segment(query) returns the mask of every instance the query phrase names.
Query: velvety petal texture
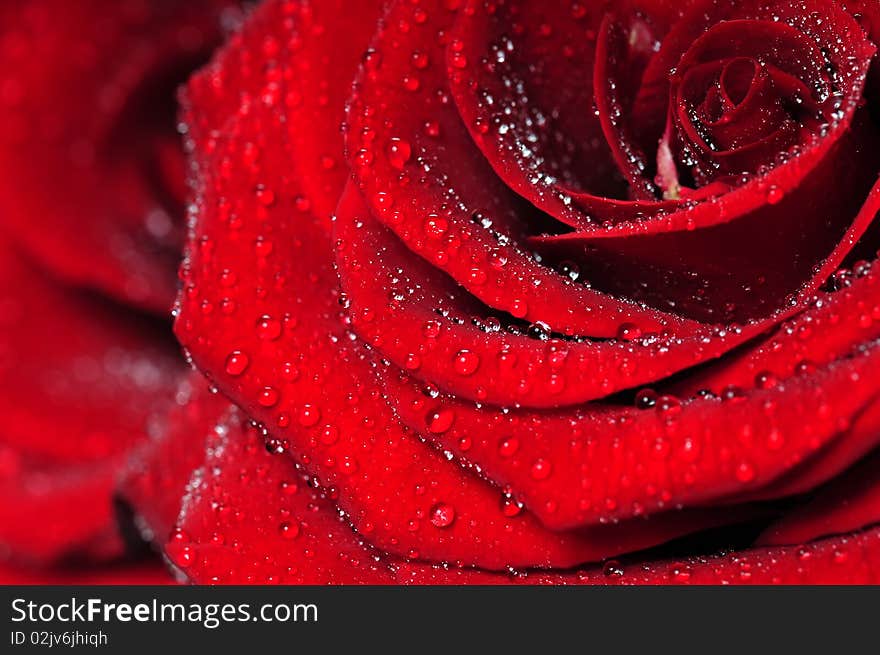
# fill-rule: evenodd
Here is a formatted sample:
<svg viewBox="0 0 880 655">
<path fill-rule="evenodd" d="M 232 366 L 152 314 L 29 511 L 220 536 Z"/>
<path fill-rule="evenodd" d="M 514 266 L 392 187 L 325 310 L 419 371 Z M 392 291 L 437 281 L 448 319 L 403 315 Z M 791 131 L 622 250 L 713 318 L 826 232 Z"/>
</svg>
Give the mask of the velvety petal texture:
<svg viewBox="0 0 880 655">
<path fill-rule="evenodd" d="M 122 557 L 135 535 L 150 545 L 178 581 L 211 584 L 854 584 L 880 581 L 880 236 L 880 117 L 876 63 L 880 10 L 861 0 L 556 0 L 538 3 L 521 0 L 262 0 L 239 25 L 230 2 L 125 2 L 98 21 L 93 4 L 36 0 L 0 10 L 0 57 L 13 63 L 0 78 L 0 160 L 9 171 L 0 182 L 5 240 L 0 255 L 0 386 L 4 417 L 0 467 L 9 472 L 0 513 L 0 547 L 14 559 L 57 567 L 71 556 Z M 179 122 L 188 162 L 174 140 L 174 108 L 165 89 L 182 80 L 225 27 L 236 27 L 226 44 L 184 85 Z M 163 336 L 164 323 L 142 315 L 167 307 L 174 285 L 173 270 L 185 238 L 173 327 L 191 372 Z"/>
<path fill-rule="evenodd" d="M 336 2 L 264 1 L 226 48 L 188 86 L 185 107 L 197 192 L 176 323 L 177 336 L 216 390 L 240 409 L 217 408 L 202 461 L 170 485 L 184 496 L 158 522 L 156 541 L 183 575 L 197 582 L 287 581 L 411 583 L 780 582 L 858 581 L 876 575 L 877 534 L 865 528 L 880 520 L 875 498 L 880 314 L 873 262 L 880 168 L 870 91 L 875 44 L 862 12 L 832 0 L 745 2 L 548 3 L 420 0 L 357 5 L 357 20 L 339 21 Z M 145 493 L 135 506 L 147 518 L 159 508 Z M 694 554 L 673 564 L 663 549 Z"/>
</svg>

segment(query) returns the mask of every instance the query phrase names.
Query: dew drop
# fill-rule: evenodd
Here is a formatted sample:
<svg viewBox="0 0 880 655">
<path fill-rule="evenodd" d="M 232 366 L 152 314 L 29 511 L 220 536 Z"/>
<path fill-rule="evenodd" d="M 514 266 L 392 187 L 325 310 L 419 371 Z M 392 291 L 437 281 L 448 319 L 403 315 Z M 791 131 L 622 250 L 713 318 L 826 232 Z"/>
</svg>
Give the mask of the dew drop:
<svg viewBox="0 0 880 655">
<path fill-rule="evenodd" d="M 426 338 L 433 339 L 438 337 L 440 333 L 441 329 L 441 324 L 437 321 L 427 321 L 423 326 L 423 334 Z"/>
<path fill-rule="evenodd" d="M 488 260 L 491 267 L 497 270 L 503 269 L 508 264 L 508 259 L 504 252 L 498 249 L 493 249 L 488 256 Z"/>
<path fill-rule="evenodd" d="M 476 267 L 471 269 L 469 275 L 469 279 L 471 283 L 477 286 L 481 286 L 486 283 L 487 279 L 487 273 L 483 269 Z"/>
<path fill-rule="evenodd" d="M 255 194 L 259 203 L 265 207 L 271 207 L 276 201 L 276 197 L 274 192 L 262 185 L 258 185 L 255 190 Z"/>
<path fill-rule="evenodd" d="M 533 479 L 538 481 L 545 480 L 550 477 L 552 470 L 552 466 L 549 461 L 539 457 L 532 465 L 530 470 L 530 474 Z"/>
<path fill-rule="evenodd" d="M 785 444 L 785 440 L 784 436 L 780 430 L 774 428 L 770 430 L 767 436 L 767 448 L 773 451 L 779 451 Z"/>
<path fill-rule="evenodd" d="M 658 395 L 656 392 L 650 389 L 643 389 L 638 391 L 635 397 L 635 406 L 639 409 L 645 410 L 653 408 L 657 404 Z"/>
<path fill-rule="evenodd" d="M 620 562 L 612 559 L 605 562 L 603 566 L 603 574 L 607 577 L 619 577 L 624 575 L 624 570 Z"/>
<path fill-rule="evenodd" d="M 409 91 L 414 92 L 418 91 L 420 87 L 420 81 L 418 77 L 413 75 L 405 75 L 402 80 L 404 88 Z"/>
<path fill-rule="evenodd" d="M 227 374 L 234 376 L 238 376 L 243 374 L 249 365 L 249 358 L 246 354 L 239 350 L 235 350 L 228 355 L 225 362 L 225 370 Z"/>
<path fill-rule="evenodd" d="M 755 384 L 757 388 L 764 390 L 770 389 L 776 386 L 778 382 L 778 380 L 772 372 L 768 371 L 762 371 L 755 376 Z"/>
<path fill-rule="evenodd" d="M 298 523 L 284 522 L 279 525 L 279 534 L 285 539 L 292 540 L 299 536 L 300 530 Z"/>
<path fill-rule="evenodd" d="M 412 152 L 410 144 L 406 141 L 399 138 L 392 138 L 389 143 L 388 148 L 388 155 L 389 161 L 395 169 L 402 170 L 411 157 Z"/>
<path fill-rule="evenodd" d="M 737 480 L 742 483 L 748 483 L 755 479 L 756 475 L 754 467 L 748 462 L 741 462 L 737 467 L 735 473 Z"/>
<path fill-rule="evenodd" d="M 471 351 L 466 350 L 462 350 L 457 353 L 453 363 L 453 367 L 456 373 L 463 376 L 469 376 L 474 374 L 479 367 L 480 363 L 479 355 Z"/>
<path fill-rule="evenodd" d="M 617 332 L 618 339 L 626 341 L 632 341 L 641 337 L 642 333 L 641 329 L 633 323 L 626 322 L 620 325 Z"/>
<path fill-rule="evenodd" d="M 335 426 L 331 425 L 326 425 L 323 429 L 320 438 L 321 443 L 325 445 L 331 445 L 337 442 L 339 437 L 339 430 Z"/>
<path fill-rule="evenodd" d="M 273 407 L 279 402 L 279 394 L 277 390 L 269 386 L 265 386 L 260 392 L 258 396 L 258 403 L 264 407 Z"/>
<path fill-rule="evenodd" d="M 272 317 L 267 315 L 262 315 L 257 321 L 257 334 L 260 339 L 270 341 L 277 340 L 281 335 L 283 327 L 281 321 Z"/>
<path fill-rule="evenodd" d="M 298 423 L 304 427 L 311 427 L 317 424 L 321 417 L 321 413 L 319 409 L 313 405 L 309 404 L 305 404 L 300 409 L 297 416 Z"/>
<path fill-rule="evenodd" d="M 463 69 L 467 67 L 468 63 L 467 59 L 465 55 L 459 52 L 453 52 L 450 61 L 451 65 L 455 68 L 459 69 Z"/>
<path fill-rule="evenodd" d="M 274 246 L 272 242 L 264 239 L 263 237 L 258 237 L 255 242 L 254 248 L 256 256 L 260 258 L 266 258 L 272 253 Z"/>
<path fill-rule="evenodd" d="M 508 518 L 514 518 L 522 512 L 522 505 L 510 496 L 504 495 L 501 500 L 501 511 L 504 516 Z"/>
<path fill-rule="evenodd" d="M 303 212 L 309 211 L 311 206 L 308 198 L 304 196 L 296 196 L 294 203 L 295 207 L 298 211 Z"/>
<path fill-rule="evenodd" d="M 523 300 L 520 299 L 516 299 L 512 302 L 510 310 L 510 314 L 517 318 L 523 318 L 527 315 L 528 311 L 527 303 Z"/>
<path fill-rule="evenodd" d="M 656 409 L 658 413 L 667 418 L 675 416 L 681 413 L 681 404 L 677 397 L 670 395 L 664 395 L 657 398 L 656 405 Z"/>
<path fill-rule="evenodd" d="M 500 456 L 506 458 L 512 457 L 519 449 L 519 440 L 515 437 L 507 437 L 500 440 L 498 448 Z"/>
<path fill-rule="evenodd" d="M 431 508 L 430 513 L 430 520 L 433 525 L 438 528 L 446 528 L 452 525 L 455 519 L 456 515 L 454 507 L 446 503 L 438 503 Z"/>
<path fill-rule="evenodd" d="M 450 429 L 455 419 L 455 415 L 453 411 L 448 409 L 440 409 L 429 414 L 427 418 L 427 427 L 430 432 L 436 434 L 440 434 L 444 433 Z"/>
<path fill-rule="evenodd" d="M 441 239 L 446 233 L 448 229 L 448 220 L 435 214 L 429 214 L 425 222 L 425 232 L 428 237 L 434 239 Z"/>
<path fill-rule="evenodd" d="M 428 55 L 422 52 L 417 51 L 412 53 L 412 61 L 413 65 L 416 69 L 423 70 L 428 67 L 430 61 Z"/>
</svg>

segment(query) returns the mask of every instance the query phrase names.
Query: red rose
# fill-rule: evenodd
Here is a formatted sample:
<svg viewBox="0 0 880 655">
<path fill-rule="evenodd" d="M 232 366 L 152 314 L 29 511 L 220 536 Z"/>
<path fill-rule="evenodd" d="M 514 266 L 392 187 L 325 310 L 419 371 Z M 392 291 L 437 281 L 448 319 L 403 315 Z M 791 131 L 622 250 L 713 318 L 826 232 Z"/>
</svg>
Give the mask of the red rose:
<svg viewBox="0 0 880 655">
<path fill-rule="evenodd" d="M 879 519 L 870 462 L 850 468 L 876 445 L 874 281 L 871 224 L 878 208 L 876 127 L 871 114 L 872 10 L 823 0 L 811 4 L 698 2 L 683 10 L 657 2 L 601 4 L 395 2 L 380 20 L 378 3 L 300 3 L 265 2 L 234 41 L 187 88 L 186 115 L 197 181 L 196 213 L 175 330 L 193 361 L 258 427 L 244 428 L 238 411 L 220 417 L 222 447 L 209 447 L 200 486 L 191 487 L 167 553 L 195 581 L 335 581 L 444 579 L 429 563 L 487 571 L 562 569 L 614 559 L 721 525 L 750 526 L 722 533 L 721 546 L 794 544 L 860 529 Z M 816 544 L 816 562 L 850 549 L 849 566 L 802 567 L 795 548 L 755 552 L 754 581 L 858 580 L 877 560 L 876 533 Z M 685 568 L 695 580 L 739 579 L 735 559 Z M 623 579 L 667 580 L 664 564 L 640 573 L 623 564 Z M 541 574 L 526 580 L 594 580 L 590 568 L 581 574 Z M 292 460 L 311 481 L 306 487 L 289 468 Z M 258 451 L 264 438 L 273 457 Z"/>
<path fill-rule="evenodd" d="M 543 3 L 460 0 L 369 2 L 266 0 L 185 91 L 184 113 L 195 197 L 174 330 L 197 371 L 177 385 L 174 402 L 116 490 L 140 530 L 189 581 L 320 583 L 870 582 L 880 573 L 880 423 L 878 235 L 874 221 L 880 202 L 875 53 L 880 14 L 873 3 L 829 0 Z M 5 192 L 18 219 L 17 239 L 57 274 L 151 306 L 150 295 L 110 284 L 88 247 L 108 257 L 121 252 L 96 239 L 123 224 L 118 204 L 83 248 L 37 248 L 22 182 Z M 116 196 L 82 192 L 93 203 Z M 148 153 L 160 141 L 144 135 Z"/>
</svg>

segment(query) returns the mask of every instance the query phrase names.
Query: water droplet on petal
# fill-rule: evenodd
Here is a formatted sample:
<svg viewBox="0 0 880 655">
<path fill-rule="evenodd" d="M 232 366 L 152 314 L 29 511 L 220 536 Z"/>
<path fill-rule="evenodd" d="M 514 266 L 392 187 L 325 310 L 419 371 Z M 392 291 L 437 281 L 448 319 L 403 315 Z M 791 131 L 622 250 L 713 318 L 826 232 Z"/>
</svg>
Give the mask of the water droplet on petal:
<svg viewBox="0 0 880 655">
<path fill-rule="evenodd" d="M 766 197 L 768 204 L 772 205 L 776 205 L 782 200 L 784 196 L 784 192 L 776 186 L 771 186 L 767 191 Z"/>
<path fill-rule="evenodd" d="M 439 336 L 441 329 L 441 324 L 437 321 L 429 321 L 424 324 L 423 329 L 423 335 L 427 338 L 433 339 Z"/>
<path fill-rule="evenodd" d="M 654 391 L 650 389 L 643 389 L 638 391 L 635 397 L 635 406 L 639 409 L 645 410 L 655 407 L 659 395 Z"/>
<path fill-rule="evenodd" d="M 737 467 L 735 473 L 736 479 L 742 483 L 748 483 L 755 479 L 756 475 L 754 467 L 748 462 L 741 462 Z"/>
<path fill-rule="evenodd" d="M 522 505 L 513 498 L 507 495 L 503 495 L 501 501 L 501 511 L 504 516 L 508 518 L 512 518 L 518 515 L 522 512 Z"/>
<path fill-rule="evenodd" d="M 501 440 L 498 447 L 500 456 L 507 458 L 511 457 L 518 451 L 519 445 L 519 440 L 515 437 L 506 437 Z"/>
<path fill-rule="evenodd" d="M 300 528 L 298 524 L 289 522 L 284 522 L 279 525 L 279 532 L 283 538 L 290 540 L 295 539 L 300 533 Z"/>
<path fill-rule="evenodd" d="M 435 434 L 442 434 L 450 429 L 455 419 L 455 415 L 453 411 L 448 409 L 440 409 L 429 414 L 427 418 L 427 426 L 429 431 Z"/>
<path fill-rule="evenodd" d="M 620 340 L 628 341 L 632 341 L 639 338 L 642 334 L 641 329 L 633 323 L 628 323 L 628 322 L 620 325 L 618 329 L 617 336 Z"/>
<path fill-rule="evenodd" d="M 300 409 L 297 417 L 299 424 L 305 427 L 311 427 L 317 424 L 321 417 L 321 413 L 319 409 L 313 405 L 309 404 L 305 404 Z"/>
<path fill-rule="evenodd" d="M 225 370 L 229 375 L 236 376 L 242 375 L 249 365 L 249 358 L 246 354 L 239 350 L 232 351 L 227 357 L 225 364 Z"/>
<path fill-rule="evenodd" d="M 438 503 L 431 508 L 430 515 L 430 520 L 433 525 L 438 528 L 447 528 L 454 522 L 456 514 L 454 507 L 446 503 Z"/>
<path fill-rule="evenodd" d="M 755 376 L 755 384 L 757 388 L 766 390 L 777 386 L 778 380 L 772 372 L 768 371 L 762 371 Z"/>
<path fill-rule="evenodd" d="M 279 392 L 272 387 L 266 386 L 261 391 L 258 396 L 258 403 L 264 407 L 272 407 L 278 403 L 279 399 Z"/>
<path fill-rule="evenodd" d="M 552 469 L 550 462 L 542 458 L 538 458 L 532 465 L 530 470 L 530 474 L 533 479 L 538 481 L 545 480 L 551 475 Z"/>
<path fill-rule="evenodd" d="M 399 138 L 392 138 L 389 143 L 388 150 L 388 155 L 389 161 L 394 168 L 402 170 L 411 157 L 412 151 L 410 144 L 406 141 Z"/>
<path fill-rule="evenodd" d="M 456 373 L 463 376 L 469 376 L 475 373 L 480 364 L 480 357 L 475 353 L 467 350 L 463 350 L 458 352 L 453 362 L 453 366 Z"/>
<path fill-rule="evenodd" d="M 262 315 L 257 322 L 257 333 L 259 338 L 265 340 L 277 340 L 281 335 L 283 327 L 281 321 L 272 317 L 267 315 Z"/>
</svg>

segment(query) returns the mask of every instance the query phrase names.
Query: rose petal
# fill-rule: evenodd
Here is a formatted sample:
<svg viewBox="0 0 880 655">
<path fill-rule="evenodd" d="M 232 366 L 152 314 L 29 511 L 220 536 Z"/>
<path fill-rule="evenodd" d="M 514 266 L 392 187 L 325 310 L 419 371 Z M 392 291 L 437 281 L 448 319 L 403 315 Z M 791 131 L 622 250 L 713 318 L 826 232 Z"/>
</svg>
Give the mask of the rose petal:
<svg viewBox="0 0 880 655">
<path fill-rule="evenodd" d="M 596 285 L 661 308 L 667 307 L 704 322 L 750 321 L 775 312 L 791 295 L 809 295 L 837 268 L 874 219 L 880 204 L 877 180 L 880 161 L 872 144 L 874 128 L 860 122 L 869 135 L 857 127 L 841 138 L 834 150 L 808 175 L 791 180 L 794 187 L 745 185 L 715 200 L 703 202 L 692 208 L 640 223 L 624 223 L 608 230 L 596 229 L 531 239 L 557 260 L 569 259 L 582 264 L 583 274 Z M 723 214 L 730 221 L 713 226 L 702 221 L 714 212 Z M 840 180 L 839 188 L 829 189 L 828 180 Z M 669 232 L 659 233 L 663 226 L 671 227 Z"/>
<path fill-rule="evenodd" d="M 704 388 L 720 394 L 726 387 L 750 388 L 762 379 L 767 383 L 797 375 L 811 374 L 816 367 L 825 365 L 843 356 L 861 343 L 872 341 L 880 337 L 880 268 L 875 265 L 859 264 L 859 275 L 838 291 L 819 294 L 805 311 L 781 324 L 772 332 L 746 349 L 725 358 L 671 386 L 672 393 L 688 398 Z"/>
<path fill-rule="evenodd" d="M 276 108 L 244 101 L 239 112 L 197 157 L 201 176 L 198 216 L 189 257 L 183 271 L 185 284 L 176 331 L 196 363 L 235 401 L 266 426 L 277 449 L 290 449 L 304 466 L 325 487 L 337 489 L 339 504 L 362 535 L 384 551 L 435 560 L 456 560 L 496 568 L 517 564 L 566 566 L 607 555 L 608 549 L 632 549 L 632 541 L 624 539 L 595 540 L 586 536 L 556 534 L 543 530 L 531 516 L 505 517 L 500 506 L 500 492 L 431 449 L 398 425 L 370 379 L 370 365 L 350 340 L 338 315 L 331 245 L 325 222 L 295 202 L 302 192 L 286 172 L 292 153 Z M 456 518 L 449 526 L 431 524 L 431 509 L 441 502 L 454 508 Z M 253 49 L 268 59 L 262 70 L 271 70 L 285 60 L 286 50 L 263 52 L 259 42 Z M 249 165 L 256 149 L 260 166 Z M 654 536 L 633 535 L 639 543 Z M 242 217 L 231 227 L 229 217 Z"/>
<path fill-rule="evenodd" d="M 589 569 L 572 573 L 546 573 L 506 576 L 471 570 L 418 566 L 403 566 L 398 570 L 399 581 L 414 584 L 547 584 L 668 585 L 786 584 L 791 585 L 843 584 L 855 585 L 876 583 L 880 578 L 880 527 L 869 530 L 800 546 L 758 548 L 707 557 L 701 556 L 675 560 L 627 564 L 611 562 L 601 569 Z"/>
<path fill-rule="evenodd" d="M 634 101 L 641 77 L 658 41 L 645 20 L 635 15 L 629 15 L 624 20 L 607 13 L 598 29 L 598 36 L 595 48 L 595 69 L 593 77 L 593 85 L 598 117 L 602 125 L 604 136 L 614 155 L 615 161 L 629 184 L 630 196 L 640 200 L 656 200 L 658 193 L 655 183 L 646 174 L 650 169 L 644 152 L 634 149 L 636 142 L 627 132 L 626 122 L 620 120 L 623 113 L 622 106 L 630 105 Z M 601 220 L 607 216 L 596 198 L 590 218 Z"/>
<path fill-rule="evenodd" d="M 579 195 L 589 200 L 591 217 L 601 220 L 615 210 L 614 199 L 627 199 L 627 191 L 615 169 L 620 169 L 635 198 L 648 198 L 652 180 L 641 178 L 642 153 L 631 150 L 614 115 L 628 100 L 631 82 L 639 80 L 645 59 L 668 29 L 681 5 L 655 1 L 533 4 L 519 1 L 500 3 L 469 0 L 452 28 L 448 62 L 452 94 L 470 134 L 498 175 L 512 189 L 549 214 L 568 224 L 577 224 L 584 215 L 570 200 Z M 610 12 L 628 18 L 619 25 L 625 32 L 625 44 L 612 37 Z"/>
<path fill-rule="evenodd" d="M 182 499 L 182 511 L 176 529 L 164 545 L 165 553 L 190 581 L 198 583 L 247 584 L 283 583 L 288 584 L 387 584 L 393 581 L 390 571 L 359 539 L 323 492 L 314 489 L 286 455 L 269 455 L 260 431 L 246 425 L 245 419 L 233 408 L 213 402 L 215 426 L 205 432 L 200 424 L 194 433 L 171 435 L 172 439 L 199 437 L 203 456 Z"/>
<path fill-rule="evenodd" d="M 0 409 L 5 423 L 0 435 L 4 503 L 0 507 L 0 544 L 15 559 L 43 562 L 84 551 L 100 558 L 119 553 L 121 546 L 114 527 L 111 496 L 115 479 L 128 451 L 145 435 L 148 417 L 165 401 L 182 366 L 166 326 L 154 320 L 128 313 L 101 299 L 57 285 L 35 270 L 5 242 L 0 242 Z"/>
<path fill-rule="evenodd" d="M 841 107 L 845 113 L 838 127 L 845 127 L 854 113 L 857 100 L 861 93 L 861 84 L 875 50 L 856 20 L 837 3 L 824 0 L 809 0 L 805 3 L 789 1 L 775 2 L 770 6 L 757 0 L 737 1 L 700 0 L 691 4 L 665 37 L 659 50 L 645 72 L 641 91 L 633 107 L 632 126 L 640 132 L 639 141 L 645 145 L 658 142 L 665 127 L 665 118 L 671 80 L 668 72 L 675 68 L 689 49 L 714 26 L 724 21 L 749 20 L 780 22 L 793 26 L 825 48 L 824 54 L 833 64 L 841 77 L 840 84 L 847 98 Z M 758 48 L 762 53 L 772 54 L 765 42 L 750 43 L 750 34 L 740 34 L 738 54 L 750 47 Z M 844 132 L 838 128 L 821 140 L 827 146 Z M 809 70 L 816 63 L 811 61 L 798 61 L 801 70 Z M 729 39 L 719 39 L 720 45 L 735 46 Z M 824 20 L 816 21 L 811 18 L 822 14 Z M 785 58 L 786 64 L 791 65 L 794 58 Z"/>
<path fill-rule="evenodd" d="M 758 544 L 767 545 L 800 544 L 826 536 L 846 533 L 880 522 L 880 454 L 874 453 L 817 492 L 802 506 L 790 512 L 767 528 L 758 540 Z"/>
<path fill-rule="evenodd" d="M 646 332 L 669 328 L 686 332 L 697 327 L 691 322 L 595 291 L 539 264 L 522 246 L 529 233 L 539 233 L 549 218 L 523 202 L 494 173 L 472 141 L 450 97 L 444 61 L 444 38 L 457 15 L 438 0 L 417 6 L 398 1 L 390 9 L 372 47 L 373 54 L 363 66 L 349 107 L 347 148 L 354 176 L 374 215 L 400 237 L 409 248 L 445 272 L 485 304 L 530 322 L 543 321 L 559 332 L 600 337 L 614 337 L 622 323 L 632 323 Z M 486 256 L 500 249 L 508 262 L 502 270 L 492 268 Z M 427 59 L 413 60 L 414 50 Z M 420 111 L 409 110 L 415 104 Z"/>
<path fill-rule="evenodd" d="M 142 444 L 132 456 L 124 477 L 118 484 L 117 492 L 130 509 L 135 528 L 146 541 L 163 543 L 171 533 L 181 512 L 183 500 L 194 471 L 205 462 L 205 442 L 211 432 L 231 411 L 229 401 L 222 396 L 209 390 L 207 382 L 201 374 L 193 372 L 178 385 L 174 401 L 168 408 L 168 412 L 153 428 L 149 442 Z"/>
<path fill-rule="evenodd" d="M 530 284 L 540 289 L 550 328 L 572 336 L 617 336 L 625 324 L 627 337 L 644 329 L 673 328 L 677 345 L 699 333 L 692 323 L 596 294 L 589 308 L 602 315 L 596 321 L 560 303 L 595 293 L 585 288 L 574 290 L 514 248 L 499 254 L 487 250 L 489 225 L 521 240 L 529 231 L 513 214 L 528 209 L 497 183 L 472 151 L 453 113 L 427 125 L 383 100 L 438 88 L 437 109 L 449 105 L 432 63 L 441 47 L 412 53 L 410 46 L 453 20 L 446 7 L 392 7 L 373 48 L 365 57 L 346 129 L 358 188 L 350 187 L 337 214 L 335 252 L 348 295 L 339 296 L 330 262 L 329 199 L 341 192 L 344 175 L 335 170 L 333 113 L 312 131 L 301 129 L 322 105 L 345 92 L 334 86 L 322 94 L 313 61 L 321 60 L 340 71 L 353 66 L 357 48 L 332 60 L 324 35 L 331 15 L 274 7 L 284 12 L 274 28 L 287 38 L 245 30 L 229 55 L 192 86 L 195 111 L 189 113 L 200 176 L 198 217 L 185 270 L 178 331 L 197 364 L 258 423 L 238 447 L 230 440 L 207 448 L 207 466 L 195 476 L 213 475 L 214 485 L 191 485 L 179 532 L 167 548 L 174 561 L 201 580 L 272 580 L 279 565 L 294 566 L 288 573 L 297 580 L 299 555 L 285 558 L 277 540 L 302 535 L 277 521 L 286 516 L 283 498 L 274 498 L 265 484 L 278 486 L 292 467 L 290 452 L 317 491 L 304 499 L 322 510 L 315 510 L 320 532 L 330 531 L 342 549 L 318 554 L 317 580 L 332 578 L 331 559 L 344 560 L 341 576 L 405 574 L 421 565 L 401 563 L 398 558 L 448 562 L 482 568 L 564 566 L 640 549 L 713 524 L 724 514 L 665 511 L 649 521 L 636 520 L 567 534 L 546 533 L 528 512 L 510 512 L 511 499 L 466 470 L 471 460 L 514 499 L 533 494 L 528 505 L 546 526 L 577 527 L 592 523 L 566 499 L 576 487 L 555 476 L 568 465 L 573 471 L 581 454 L 557 451 L 531 459 L 537 436 L 570 431 L 572 418 L 586 422 L 610 417 L 639 421 L 636 410 L 591 404 L 576 411 L 499 410 L 472 406 L 461 398 L 485 400 L 495 387 L 491 365 L 482 368 L 493 342 L 463 322 L 475 313 L 484 323 L 492 307 L 532 321 L 530 305 L 514 294 Z M 660 416 L 633 431 L 655 448 L 682 424 L 708 441 L 711 464 L 678 474 L 684 492 L 663 493 L 663 469 L 644 489 L 651 512 L 670 504 L 731 503 L 772 493 L 792 493 L 798 486 L 817 480 L 866 448 L 876 387 L 870 373 L 876 349 L 872 345 L 853 355 L 841 346 L 823 370 L 810 377 L 791 377 L 775 387 L 752 391 L 736 410 L 712 411 L 721 403 L 705 397 L 680 406 L 664 398 Z M 843 241 L 817 270 L 799 269 L 797 303 L 782 303 L 782 292 L 765 308 L 771 318 L 752 324 L 750 336 L 802 307 L 877 214 L 873 194 L 852 227 L 844 206 L 837 222 Z M 505 453 L 487 451 L 474 458 L 473 434 L 498 434 L 498 420 L 521 429 L 515 485 L 499 463 Z M 427 320 L 438 308 L 445 312 L 440 347 L 404 352 L 411 339 L 399 326 Z M 390 352 L 391 359 L 461 397 L 431 407 L 437 388 L 430 386 L 425 401 L 421 390 L 378 357 Z M 390 388 L 402 419 L 450 452 L 441 456 L 399 426 L 385 405 L 374 376 Z M 629 485 L 643 483 L 645 457 L 622 475 L 607 475 L 621 484 L 606 497 L 629 502 Z M 628 519 L 646 512 L 638 492 L 625 510 L 606 504 L 593 521 Z M 487 176 L 451 185 L 442 165 L 462 154 L 460 175 L 474 161 L 473 172 Z M 335 513 L 344 513 L 359 533 L 386 554 L 382 561 L 361 566 L 366 547 Z M 380 353 L 364 352 L 346 330 L 346 317 L 334 305 L 341 300 L 356 328 Z M 876 180 L 876 166 L 849 157 L 859 175 L 847 176 L 866 189 Z M 779 441 L 779 428 L 811 419 L 811 429 Z M 530 416 L 559 418 L 559 426 L 514 424 Z M 487 275 L 480 264 L 514 260 L 515 267 Z M 767 441 L 767 453 L 759 452 L 760 468 L 740 455 L 754 456 L 756 438 Z M 436 264 L 475 295 L 464 295 L 442 272 L 431 271 L 425 260 Z M 375 216 L 402 240 L 382 231 L 357 195 L 362 191 Z M 576 402 L 596 391 L 574 390 L 558 404 Z M 533 364 L 539 350 L 524 337 L 520 346 Z M 199 112 L 212 87 L 224 99 Z M 450 70 L 462 48 L 449 41 L 447 53 Z M 529 399 L 539 407 L 557 404 L 542 392 Z M 512 384 L 490 400 L 514 400 Z M 621 462 L 602 452 L 598 460 L 612 468 Z M 854 393 L 847 385 L 857 374 L 865 381 Z M 318 542 L 307 531 L 306 560 Z M 450 202 L 435 214 L 420 214 L 427 207 Z M 299 37 L 315 39 L 299 54 Z M 672 356 L 685 359 L 696 355 L 686 348 Z M 363 37 L 356 25 L 346 45 Z M 661 361 L 652 376 L 668 375 Z M 463 426 L 475 416 L 490 422 Z M 546 220 L 535 211 L 533 228 Z M 270 497 L 283 505 L 256 504 Z M 731 430 L 739 418 L 745 432 Z M 258 447 L 264 439 L 273 457 Z"/>
<path fill-rule="evenodd" d="M 551 412 L 497 411 L 446 398 L 432 400 L 405 379 L 387 375 L 388 394 L 402 420 L 445 448 L 476 463 L 489 478 L 510 488 L 548 526 L 559 529 L 655 513 L 669 507 L 702 504 L 767 485 L 847 429 L 852 418 L 876 398 L 880 383 L 871 372 L 880 351 L 874 347 L 807 377 L 794 378 L 769 390 L 754 390 L 728 400 L 696 399 L 685 402 L 669 397 L 660 398 L 654 411 L 596 405 Z M 449 416 L 442 431 L 431 428 L 437 416 Z"/>
<path fill-rule="evenodd" d="M 124 460 L 118 456 L 97 464 L 46 465 L 30 461 L 4 446 L 0 451 L 4 473 L 0 489 L 4 499 L 0 509 L 0 546 L 3 550 L 3 558 L 21 565 L 39 566 L 65 559 L 83 559 L 89 561 L 105 561 L 117 558 L 124 553 L 124 545 L 116 530 L 111 500 L 116 474 L 124 467 Z"/>
<path fill-rule="evenodd" d="M 385 553 L 376 552 L 353 530 L 335 504 L 336 491 L 318 489 L 283 455 L 268 453 L 260 429 L 245 426 L 240 415 L 211 400 L 218 424 L 204 432 L 206 414 L 201 408 L 188 416 L 199 416 L 197 427 L 181 425 L 182 431 L 170 438 L 192 440 L 193 435 L 207 434 L 204 440 L 195 439 L 206 454 L 203 464 L 192 473 L 177 527 L 163 548 L 170 559 L 192 582 L 234 584 L 250 583 L 321 584 L 393 584 L 398 567 L 415 566 Z M 605 528 L 596 533 L 597 548 L 634 550 L 695 530 L 750 515 L 746 513 L 728 510 L 723 514 L 708 512 L 681 513 L 661 523 L 642 521 Z M 436 504 L 426 519 L 439 528 L 463 519 L 450 504 Z M 204 398 L 189 401 L 200 404 Z"/>
<path fill-rule="evenodd" d="M 0 184 L 3 225 L 42 263 L 67 279 L 157 312 L 167 312 L 173 297 L 184 203 L 177 178 L 182 170 L 182 155 L 175 130 L 174 88 L 200 63 L 220 37 L 219 14 L 236 3 L 231 0 L 200 0 L 196 2 L 106 3 L 99 0 L 38 0 L 5 4 L 0 15 L 0 61 L 3 65 L 3 99 L 0 103 L 0 159 L 4 171 Z"/>
<path fill-rule="evenodd" d="M 412 375 L 456 396 L 501 405 L 520 405 L 537 408 L 571 405 L 662 379 L 678 371 L 711 360 L 765 330 L 769 321 L 737 330 L 705 329 L 683 337 L 647 336 L 642 340 L 634 325 L 630 340 L 596 341 L 554 338 L 548 326 L 534 325 L 527 329 L 514 323 L 515 332 L 507 331 L 493 312 L 461 290 L 456 283 L 410 252 L 396 236 L 371 217 L 354 185 L 349 185 L 337 210 L 335 226 L 337 264 L 353 328 L 362 339 Z M 504 255 L 495 254 L 496 266 L 506 266 Z"/>
</svg>

